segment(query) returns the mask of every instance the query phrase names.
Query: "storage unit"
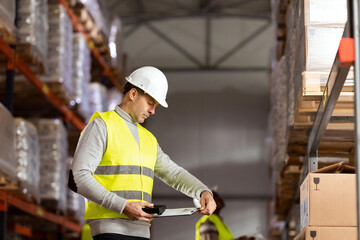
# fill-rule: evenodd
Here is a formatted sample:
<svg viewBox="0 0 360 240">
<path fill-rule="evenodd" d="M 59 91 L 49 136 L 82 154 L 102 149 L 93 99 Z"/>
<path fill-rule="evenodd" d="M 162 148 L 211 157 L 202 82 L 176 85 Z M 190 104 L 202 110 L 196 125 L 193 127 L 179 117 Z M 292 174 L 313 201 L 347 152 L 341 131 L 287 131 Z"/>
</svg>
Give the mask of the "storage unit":
<svg viewBox="0 0 360 240">
<path fill-rule="evenodd" d="M 274 139 L 275 133 L 283 135 L 273 145 L 271 162 L 275 187 L 275 197 L 274 218 L 283 223 L 282 236 L 270 236 L 270 239 L 337 239 L 358 239 L 357 228 L 358 224 L 357 215 L 356 175 L 334 173 L 343 171 L 336 166 L 355 166 L 355 151 L 356 145 L 354 97 L 355 93 L 353 58 L 346 60 L 342 56 L 353 56 L 354 51 L 351 33 L 358 16 L 351 19 L 348 13 L 352 8 L 352 1 L 341 0 L 321 1 L 306 0 L 296 1 L 276 1 L 280 7 L 274 8 L 277 24 L 283 28 L 283 41 L 278 41 L 274 49 L 283 49 L 274 59 L 272 80 L 275 84 L 281 78 L 287 79 L 282 82 L 285 86 L 273 85 L 274 88 L 286 88 L 287 98 L 278 93 L 271 97 L 274 101 L 271 118 L 273 122 L 282 121 L 281 127 L 271 132 Z M 332 173 L 316 173 L 312 171 L 331 165 L 335 167 Z M 278 115 L 275 111 L 281 104 L 285 105 L 283 109 L 287 108 L 287 114 Z M 319 191 L 315 187 L 321 185 L 324 191 Z M 283 72 L 283 75 L 273 75 L 278 72 Z M 348 237 L 340 236 L 342 232 Z"/>
<path fill-rule="evenodd" d="M 0 149 L 0 239 L 13 238 L 18 239 L 16 235 L 37 239 L 78 239 L 82 230 L 85 199 L 67 189 L 67 174 L 69 166 L 69 157 L 73 152 L 74 144 L 68 149 L 68 141 L 72 143 L 76 141 L 91 113 L 89 109 L 88 91 L 91 67 L 101 69 L 103 79 L 98 79 L 99 82 L 108 79 L 107 87 L 112 87 L 118 91 L 121 89 L 120 69 L 108 64 L 110 58 L 93 42 L 101 30 L 91 36 L 83 29 L 87 23 L 93 21 L 90 17 L 81 22 L 75 13 L 78 9 L 89 14 L 87 9 L 82 5 L 75 5 L 70 1 L 33 0 L 29 1 L 0 1 L 0 17 L 2 21 L 0 29 L 0 48 L 1 62 L 7 66 L 6 73 L 0 72 L 0 93 L 5 105 L 0 104 L 0 116 L 1 122 L 0 135 L 3 140 Z M 105 46 L 107 40 L 102 38 L 101 43 Z M 91 66 L 91 54 L 95 63 Z"/>
<path fill-rule="evenodd" d="M 111 21 L 100 14 L 98 0 L 20 0 L 0 1 L 0 65 L 7 65 L 4 71 L 0 70 L 0 95 L 5 101 L 0 106 L 0 136 L 7 140 L 0 145 L 0 240 L 5 238 L 6 231 L 36 239 L 45 239 L 58 235 L 62 238 L 78 238 L 83 224 L 84 199 L 66 188 L 67 172 L 77 140 L 93 112 L 110 110 L 123 98 L 120 92 L 124 84 L 125 65 L 122 46 L 122 20 L 116 18 Z M 272 52 L 270 79 L 270 110 L 266 143 L 268 163 L 272 180 L 272 198 L 269 204 L 269 240 L 310 239 L 357 239 L 356 198 L 356 174 L 343 172 L 356 166 L 355 106 L 357 71 L 353 68 L 354 58 L 342 59 L 353 53 L 352 18 L 346 26 L 349 17 L 347 0 L 269 0 L 273 6 L 272 19 L 275 30 L 275 42 Z M 212 22 L 214 17 L 258 17 L 270 20 L 268 14 L 246 14 L 243 10 L 261 1 L 239 0 L 241 8 L 231 8 L 235 2 L 217 1 L 195 1 L 197 14 L 205 16 L 205 36 L 194 35 L 200 46 L 205 45 L 204 59 L 199 60 L 175 41 L 163 34 L 162 29 L 177 29 L 176 36 L 188 34 L 181 26 L 162 26 L 158 29 L 147 22 L 164 18 L 146 13 L 145 1 L 135 1 L 121 1 L 136 9 L 139 18 L 132 19 L 126 14 L 122 14 L 123 20 L 136 22 L 126 34 L 131 36 L 141 25 L 179 52 L 186 63 L 184 69 L 193 64 L 201 70 L 215 71 L 232 58 L 234 53 L 248 44 L 261 45 L 253 39 L 271 24 L 267 23 L 236 44 L 221 56 L 221 46 L 216 42 L 221 32 L 211 31 L 212 25 L 221 24 Z M 221 131 L 221 121 L 215 117 L 216 122 L 212 125 L 221 141 L 226 142 L 226 136 L 231 130 Z M 236 166 L 241 150 L 229 146 L 229 161 Z M 203 154 L 205 146 L 200 137 L 196 136 L 198 155 Z M 258 197 L 256 190 L 250 189 L 252 199 L 269 199 L 268 195 Z M 174 18 L 192 17 L 196 15 L 191 11 L 186 15 L 175 13 Z M 247 160 L 259 157 L 256 150 L 251 149 Z M 252 133 L 243 128 L 244 135 L 254 143 Z M 181 11 L 187 5 L 174 0 L 170 5 L 176 4 Z M 313 172 L 319 168 L 330 167 L 330 173 Z M 160 51 L 150 43 L 144 52 Z M 221 70 L 248 72 L 247 68 L 231 68 Z M 231 199 L 245 198 L 241 192 L 227 197 Z M 250 71 L 265 71 L 259 65 Z M 220 4 L 225 4 L 225 12 L 219 12 Z M 187 100 L 192 94 L 178 94 Z M 250 162 L 247 166 L 258 168 L 257 163 Z M 121 8 L 121 4 L 111 3 L 115 8 Z M 203 107 L 205 101 L 199 101 L 199 108 Z M 215 173 L 219 172 L 214 159 Z M 236 136 L 232 140 L 236 141 L 243 136 Z M 213 44 L 216 51 L 210 51 Z M 170 117 L 167 121 L 172 122 L 174 118 Z M 242 28 L 244 32 L 252 30 Z M 202 120 L 195 123 L 202 125 Z"/>
</svg>

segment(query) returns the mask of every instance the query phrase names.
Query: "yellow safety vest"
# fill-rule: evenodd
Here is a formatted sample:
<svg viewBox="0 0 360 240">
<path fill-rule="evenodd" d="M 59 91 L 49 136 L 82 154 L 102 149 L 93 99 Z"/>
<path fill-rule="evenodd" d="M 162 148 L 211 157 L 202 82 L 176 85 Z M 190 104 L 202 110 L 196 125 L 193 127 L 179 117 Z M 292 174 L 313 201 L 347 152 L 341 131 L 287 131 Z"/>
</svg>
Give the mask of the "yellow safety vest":
<svg viewBox="0 0 360 240">
<path fill-rule="evenodd" d="M 94 178 L 109 191 L 114 193 L 130 202 L 140 201 L 145 202 L 152 202 L 152 194 L 154 173 L 154 169 L 157 153 L 157 140 L 151 133 L 139 124 L 137 124 L 137 128 L 139 136 L 139 145 L 136 141 L 123 119 L 114 111 L 109 111 L 104 113 L 95 112 L 90 121 L 99 117 L 105 122 L 107 130 L 107 147 L 100 163 L 94 173 Z M 102 207 L 88 200 L 85 209 L 85 219 L 116 218 L 129 218 L 124 214 L 120 214 Z"/>
<path fill-rule="evenodd" d="M 214 224 L 215 225 L 219 235 L 218 234 L 218 239 L 221 240 L 234 240 L 234 238 L 229 227 L 215 214 L 213 214 L 209 216 L 204 216 L 197 222 L 196 227 L 196 234 L 195 239 L 197 240 L 201 240 L 200 229 L 201 224 L 208 220 Z"/>
<path fill-rule="evenodd" d="M 81 236 L 81 240 L 93 240 L 92 236 L 91 235 L 91 230 L 89 225 L 87 224 L 85 224 L 82 229 Z"/>
</svg>

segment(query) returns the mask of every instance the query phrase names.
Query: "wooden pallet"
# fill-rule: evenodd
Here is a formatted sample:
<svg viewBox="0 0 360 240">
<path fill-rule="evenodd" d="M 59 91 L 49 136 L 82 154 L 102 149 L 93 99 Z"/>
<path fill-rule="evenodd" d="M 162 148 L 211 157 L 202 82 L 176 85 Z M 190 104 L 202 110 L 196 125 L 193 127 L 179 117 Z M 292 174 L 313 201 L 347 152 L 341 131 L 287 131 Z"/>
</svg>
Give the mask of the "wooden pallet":
<svg viewBox="0 0 360 240">
<path fill-rule="evenodd" d="M 3 39 L 6 43 L 11 44 L 16 44 L 16 42 L 17 42 L 15 37 L 13 33 L 9 32 L 9 30 L 0 23 L 0 38 Z"/>
<path fill-rule="evenodd" d="M 48 211 L 58 215 L 65 216 L 66 213 L 62 210 L 58 208 L 58 204 L 59 202 L 58 200 L 50 199 L 42 199 L 40 205 L 45 209 Z"/>
<path fill-rule="evenodd" d="M 108 41 L 101 29 L 97 26 L 96 25 L 94 20 L 90 13 L 87 10 L 82 3 L 77 3 L 73 8 L 74 12 L 83 28 L 85 32 L 89 35 L 90 39 L 93 44 L 93 45 L 89 47 L 95 47 L 103 58 L 108 59 L 110 58 L 110 51 L 108 45 Z"/>
<path fill-rule="evenodd" d="M 17 53 L 21 60 L 23 60 L 29 67 L 32 71 L 38 74 L 42 74 L 46 72 L 47 71 L 47 67 L 45 61 L 41 56 L 39 52 L 36 48 L 36 47 L 28 43 L 20 43 L 16 42 L 15 44 L 14 42 L 15 48 L 15 52 Z M 0 64 L 4 64 L 5 65 L 8 60 L 4 55 L 0 55 Z M 1 70 L 0 74 L 3 74 L 5 70 L 5 68 Z M 14 70 L 18 73 L 19 73 L 18 69 Z"/>
<path fill-rule="evenodd" d="M 314 119 L 320 104 L 324 104 L 322 101 L 323 94 L 325 90 L 325 86 L 328 76 L 328 72 L 303 72 L 301 82 L 302 80 L 301 89 L 295 91 L 300 91 L 300 95 L 296 105 L 297 106 L 294 117 L 294 128 L 301 129 L 309 129 L 312 127 Z M 349 117 L 354 117 L 354 86 L 352 86 L 353 78 L 353 73 L 351 70 L 346 81 L 348 84 L 343 87 L 337 103 L 333 112 L 332 117 L 343 117 L 344 121 L 343 122 L 329 123 L 328 129 L 332 130 L 347 131 L 354 131 L 354 125 L 351 120 L 348 122 Z"/>
<path fill-rule="evenodd" d="M 11 192 L 15 191 L 19 191 L 19 187 L 14 182 L 14 181 L 4 175 L 0 175 L 0 189 L 3 190 L 9 191 Z"/>
<path fill-rule="evenodd" d="M 15 182 L 4 175 L 0 175 L 0 190 L 6 191 L 7 192 L 23 200 L 33 203 L 38 204 L 40 201 L 39 196 L 35 196 L 31 194 L 28 192 L 24 192 L 20 182 L 19 183 L 15 183 Z"/>
<path fill-rule="evenodd" d="M 38 89 L 25 79 L 22 81 L 16 81 L 14 85 L 13 98 L 13 116 L 31 117 L 35 117 L 39 116 L 46 117 L 62 117 L 62 113 L 53 106 Z M 66 105 L 71 101 L 60 88 L 58 84 L 54 84 L 53 86 L 46 84 L 50 90 L 54 90 L 54 94 Z M 0 98 L 4 99 L 5 95 L 5 83 L 0 81 Z"/>
</svg>

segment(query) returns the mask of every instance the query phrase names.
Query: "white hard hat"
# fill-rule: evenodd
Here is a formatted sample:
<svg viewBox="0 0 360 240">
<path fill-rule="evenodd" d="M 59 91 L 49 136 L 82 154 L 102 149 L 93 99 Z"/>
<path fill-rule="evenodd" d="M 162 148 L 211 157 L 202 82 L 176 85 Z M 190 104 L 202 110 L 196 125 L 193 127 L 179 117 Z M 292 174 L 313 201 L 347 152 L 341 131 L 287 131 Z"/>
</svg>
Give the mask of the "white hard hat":
<svg viewBox="0 0 360 240">
<path fill-rule="evenodd" d="M 169 106 L 166 102 L 166 96 L 168 88 L 168 83 L 165 75 L 158 69 L 154 67 L 149 66 L 145 66 L 137 69 L 131 73 L 129 77 L 126 77 L 126 80 L 135 86 L 143 90 L 147 94 L 148 94 L 153 98 L 161 105 L 166 108 Z"/>
</svg>

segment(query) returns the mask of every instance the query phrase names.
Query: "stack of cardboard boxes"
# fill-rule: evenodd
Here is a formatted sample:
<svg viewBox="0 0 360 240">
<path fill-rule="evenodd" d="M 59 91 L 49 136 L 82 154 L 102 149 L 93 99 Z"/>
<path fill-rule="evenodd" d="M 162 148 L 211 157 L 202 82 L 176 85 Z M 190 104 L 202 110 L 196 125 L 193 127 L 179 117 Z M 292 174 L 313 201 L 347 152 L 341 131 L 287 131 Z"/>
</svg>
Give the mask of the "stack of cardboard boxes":
<svg viewBox="0 0 360 240">
<path fill-rule="evenodd" d="M 294 240 L 337 240 L 341 239 L 352 240 L 357 240 L 357 214 L 356 191 L 356 174 L 334 173 L 309 173 L 303 182 L 300 187 L 300 220 L 301 232 Z"/>
</svg>

